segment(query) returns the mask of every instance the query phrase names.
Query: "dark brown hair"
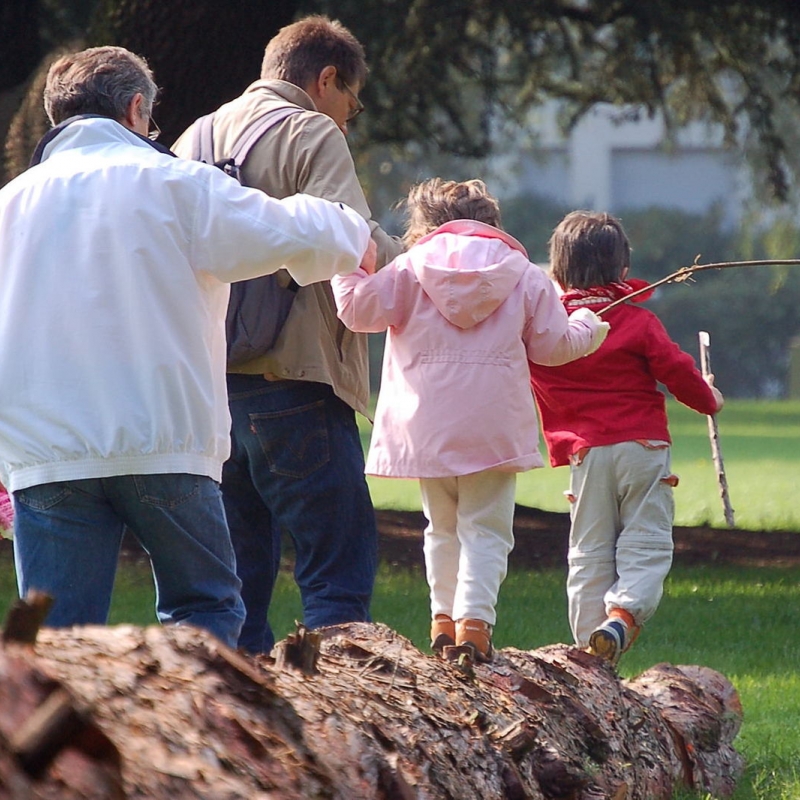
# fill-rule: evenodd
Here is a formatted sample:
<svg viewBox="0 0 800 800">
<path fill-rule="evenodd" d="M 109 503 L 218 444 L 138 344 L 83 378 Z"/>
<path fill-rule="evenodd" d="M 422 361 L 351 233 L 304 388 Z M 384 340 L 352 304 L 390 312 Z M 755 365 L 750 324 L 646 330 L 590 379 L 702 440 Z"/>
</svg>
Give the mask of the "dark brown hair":
<svg viewBox="0 0 800 800">
<path fill-rule="evenodd" d="M 267 44 L 262 62 L 261 79 L 281 79 L 304 89 L 327 66 L 335 66 L 339 77 L 356 91 L 363 87 L 368 72 L 363 47 L 353 34 L 339 22 L 320 15 L 312 15 L 282 28 Z"/>
<path fill-rule="evenodd" d="M 488 191 L 482 180 L 475 179 L 463 182 L 445 181 L 439 178 L 433 178 L 412 187 L 405 202 L 408 217 L 406 233 L 403 238 L 408 247 L 423 236 L 449 221 L 466 219 L 479 221 L 500 228 L 501 224 L 500 211 L 498 202 Z"/>
<path fill-rule="evenodd" d="M 626 271 L 630 265 L 630 244 L 620 221 L 609 214 L 579 210 L 567 214 L 555 228 L 549 242 L 550 269 L 553 276 L 564 289 L 576 288 L 583 289 L 615 282 L 623 279 Z"/>
</svg>

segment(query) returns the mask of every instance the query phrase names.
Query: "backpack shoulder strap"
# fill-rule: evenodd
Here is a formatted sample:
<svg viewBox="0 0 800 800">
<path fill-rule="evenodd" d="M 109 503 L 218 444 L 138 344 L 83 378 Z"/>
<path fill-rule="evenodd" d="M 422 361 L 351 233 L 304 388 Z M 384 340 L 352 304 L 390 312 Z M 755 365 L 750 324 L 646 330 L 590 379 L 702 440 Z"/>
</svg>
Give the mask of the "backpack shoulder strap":
<svg viewBox="0 0 800 800">
<path fill-rule="evenodd" d="M 213 130 L 213 124 L 214 112 L 213 112 L 196 120 L 192 129 L 192 149 L 191 156 L 193 160 L 199 160 L 211 165 L 215 164 L 214 157 Z"/>
<path fill-rule="evenodd" d="M 286 118 L 304 110 L 298 106 L 285 106 L 271 110 L 253 120 L 240 134 L 235 141 L 230 154 L 230 158 L 233 162 L 238 177 L 241 168 L 247 156 L 254 145 L 269 129 Z"/>
</svg>

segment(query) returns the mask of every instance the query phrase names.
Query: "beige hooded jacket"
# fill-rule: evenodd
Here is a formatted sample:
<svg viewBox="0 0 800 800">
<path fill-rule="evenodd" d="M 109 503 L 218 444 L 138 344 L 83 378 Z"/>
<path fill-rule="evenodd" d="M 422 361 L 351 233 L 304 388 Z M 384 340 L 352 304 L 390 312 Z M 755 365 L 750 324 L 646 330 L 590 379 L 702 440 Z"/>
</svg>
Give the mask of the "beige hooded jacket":
<svg viewBox="0 0 800 800">
<path fill-rule="evenodd" d="M 300 192 L 347 204 L 367 220 L 378 248 L 378 266 L 382 266 L 403 251 L 401 242 L 385 233 L 371 217 L 345 137 L 331 118 L 317 111 L 311 98 L 299 87 L 281 80 L 258 80 L 242 94 L 215 112 L 214 131 L 215 158 L 221 158 L 229 153 L 236 138 L 255 117 L 281 107 L 298 106 L 304 110 L 289 116 L 269 129 L 253 147 L 243 167 L 243 182 L 280 199 Z M 350 331 L 338 320 L 330 282 L 300 288 L 287 321 L 273 350 L 264 356 L 235 368 L 236 372 L 264 375 L 269 378 L 313 381 L 329 384 L 343 401 L 362 414 L 366 413 L 369 395 L 367 337 Z M 190 158 L 192 141 L 191 129 L 182 135 L 172 149 L 177 155 Z"/>
</svg>

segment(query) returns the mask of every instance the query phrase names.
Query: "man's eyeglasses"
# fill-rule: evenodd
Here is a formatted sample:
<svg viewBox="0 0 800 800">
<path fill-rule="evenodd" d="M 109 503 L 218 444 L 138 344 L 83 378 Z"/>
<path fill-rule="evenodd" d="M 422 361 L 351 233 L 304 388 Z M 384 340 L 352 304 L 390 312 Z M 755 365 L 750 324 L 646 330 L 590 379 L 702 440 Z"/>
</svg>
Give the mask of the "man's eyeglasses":
<svg viewBox="0 0 800 800">
<path fill-rule="evenodd" d="M 149 123 L 147 137 L 151 140 L 156 141 L 161 134 L 161 131 L 154 119 L 153 120 L 152 115 L 149 119 Z"/>
<path fill-rule="evenodd" d="M 356 104 L 354 108 L 350 110 L 345 120 L 349 122 L 353 120 L 365 110 L 365 106 L 355 94 L 346 82 L 340 77 L 340 76 L 336 76 L 343 89 L 352 99 Z"/>
</svg>

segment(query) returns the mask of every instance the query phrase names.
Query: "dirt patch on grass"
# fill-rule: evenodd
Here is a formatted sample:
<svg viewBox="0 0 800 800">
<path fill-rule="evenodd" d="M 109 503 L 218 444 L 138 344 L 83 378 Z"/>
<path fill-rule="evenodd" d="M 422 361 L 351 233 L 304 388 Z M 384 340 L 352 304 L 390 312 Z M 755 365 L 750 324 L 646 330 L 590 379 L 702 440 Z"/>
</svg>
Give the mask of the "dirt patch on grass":
<svg viewBox="0 0 800 800">
<path fill-rule="evenodd" d="M 678 526 L 674 528 L 675 564 L 731 564 L 747 566 L 773 566 L 800 567 L 800 533 L 783 531 L 752 531 L 722 528 Z M 509 560 L 509 566 L 528 569 L 545 568 L 565 565 L 569 525 L 569 515 L 517 506 L 514 525 L 515 545 Z M 379 552 L 381 559 L 400 566 L 421 567 L 423 563 L 422 535 L 426 522 L 422 513 L 387 510 L 378 510 L 377 514 L 380 542 Z"/>
<path fill-rule="evenodd" d="M 780 531 L 752 531 L 722 528 L 676 526 L 674 530 L 675 564 L 726 564 L 748 566 L 800 567 L 800 532 Z M 565 513 L 549 512 L 517 505 L 514 524 L 515 546 L 509 560 L 509 568 L 540 569 L 565 566 L 570 517 Z M 377 510 L 377 517 L 380 541 L 379 554 L 381 560 L 404 567 L 423 568 L 422 535 L 426 522 L 423 513 L 412 511 Z M 122 552 L 124 556 L 145 558 L 143 552 L 131 537 L 125 536 Z M 10 540 L 0 539 L 0 557 L 10 559 L 12 548 Z"/>
</svg>

